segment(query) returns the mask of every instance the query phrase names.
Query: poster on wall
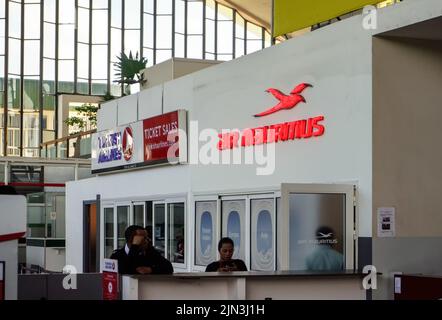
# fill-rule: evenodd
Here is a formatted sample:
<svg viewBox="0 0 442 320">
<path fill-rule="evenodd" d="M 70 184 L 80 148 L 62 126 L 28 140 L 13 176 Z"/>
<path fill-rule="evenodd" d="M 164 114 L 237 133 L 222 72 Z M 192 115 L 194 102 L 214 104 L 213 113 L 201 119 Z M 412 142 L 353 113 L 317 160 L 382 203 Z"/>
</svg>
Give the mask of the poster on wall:
<svg viewBox="0 0 442 320">
<path fill-rule="evenodd" d="M 396 232 L 395 231 L 395 208 L 393 207 L 382 207 L 384 208 L 379 208 L 377 209 L 378 219 L 378 237 L 395 237 Z"/>
<path fill-rule="evenodd" d="M 234 242 L 235 251 L 234 252 L 233 259 L 240 259 L 246 262 L 245 255 L 245 204 L 246 206 L 245 200 L 226 200 L 222 202 L 222 236 L 231 238 Z"/>
<path fill-rule="evenodd" d="M 196 233 L 195 256 L 195 264 L 199 266 L 205 266 L 217 260 L 217 232 L 218 228 L 217 223 L 217 201 L 209 201 L 205 202 L 196 202 Z"/>
<path fill-rule="evenodd" d="M 5 262 L 0 261 L 0 301 L 6 300 L 5 299 Z"/>
<path fill-rule="evenodd" d="M 274 240 L 274 225 L 275 221 L 274 206 L 274 199 L 256 199 L 251 201 L 251 269 L 255 271 L 274 271 L 274 265 L 275 249 Z"/>
</svg>

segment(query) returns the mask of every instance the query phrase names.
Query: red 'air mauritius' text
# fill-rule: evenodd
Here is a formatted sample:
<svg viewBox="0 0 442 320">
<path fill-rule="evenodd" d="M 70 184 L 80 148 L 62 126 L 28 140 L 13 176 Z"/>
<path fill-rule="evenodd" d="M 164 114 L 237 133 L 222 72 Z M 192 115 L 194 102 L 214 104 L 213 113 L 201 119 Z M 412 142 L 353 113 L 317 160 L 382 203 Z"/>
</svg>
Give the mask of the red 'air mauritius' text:
<svg viewBox="0 0 442 320">
<path fill-rule="evenodd" d="M 222 151 L 223 150 L 233 149 L 242 147 L 246 147 L 271 143 L 275 143 L 298 139 L 306 139 L 323 136 L 325 132 L 325 127 L 322 122 L 325 120 L 325 116 L 319 116 L 314 118 L 310 118 L 306 120 L 300 120 L 267 126 L 252 129 L 248 129 L 233 131 L 226 133 L 219 134 L 220 140 L 218 144 L 218 149 Z"/>
</svg>

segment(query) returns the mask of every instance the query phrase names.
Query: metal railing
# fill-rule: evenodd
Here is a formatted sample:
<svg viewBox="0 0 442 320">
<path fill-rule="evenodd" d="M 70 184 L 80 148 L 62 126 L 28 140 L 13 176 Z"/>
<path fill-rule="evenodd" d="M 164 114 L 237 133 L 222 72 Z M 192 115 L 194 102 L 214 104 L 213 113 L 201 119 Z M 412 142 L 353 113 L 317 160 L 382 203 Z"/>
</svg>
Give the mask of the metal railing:
<svg viewBox="0 0 442 320">
<path fill-rule="evenodd" d="M 89 159 L 91 156 L 91 144 L 92 134 L 96 133 L 96 129 L 88 131 L 82 132 L 66 137 L 51 141 L 45 142 L 40 145 L 41 151 L 41 157 L 48 159 L 67 159 L 71 158 L 84 159 Z"/>
</svg>

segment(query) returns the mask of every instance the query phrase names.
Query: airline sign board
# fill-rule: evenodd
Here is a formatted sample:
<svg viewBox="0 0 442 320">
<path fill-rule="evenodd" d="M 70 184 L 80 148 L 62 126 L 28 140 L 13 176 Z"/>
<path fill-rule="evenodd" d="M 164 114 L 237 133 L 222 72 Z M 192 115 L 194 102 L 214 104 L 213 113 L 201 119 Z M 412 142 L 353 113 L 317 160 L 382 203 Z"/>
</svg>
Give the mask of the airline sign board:
<svg viewBox="0 0 442 320">
<path fill-rule="evenodd" d="M 187 132 L 187 111 L 180 110 L 140 121 L 130 124 L 94 134 L 92 138 L 92 173 L 94 174 L 169 163 L 183 163 L 187 162 L 187 141 L 180 140 L 178 132 L 181 130 Z"/>
</svg>

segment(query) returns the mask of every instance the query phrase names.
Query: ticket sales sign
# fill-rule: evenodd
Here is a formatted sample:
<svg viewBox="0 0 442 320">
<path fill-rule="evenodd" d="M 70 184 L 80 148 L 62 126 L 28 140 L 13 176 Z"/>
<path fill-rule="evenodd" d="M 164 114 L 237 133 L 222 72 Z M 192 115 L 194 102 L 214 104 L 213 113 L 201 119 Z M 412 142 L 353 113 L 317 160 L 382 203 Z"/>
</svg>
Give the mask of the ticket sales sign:
<svg viewBox="0 0 442 320">
<path fill-rule="evenodd" d="M 149 166 L 161 164 L 166 164 L 170 162 L 179 163 L 183 163 L 187 162 L 187 141 L 179 139 L 178 130 L 187 131 L 187 111 L 180 110 L 140 121 L 124 126 L 94 134 L 92 140 L 92 173 L 94 174 Z"/>
</svg>

